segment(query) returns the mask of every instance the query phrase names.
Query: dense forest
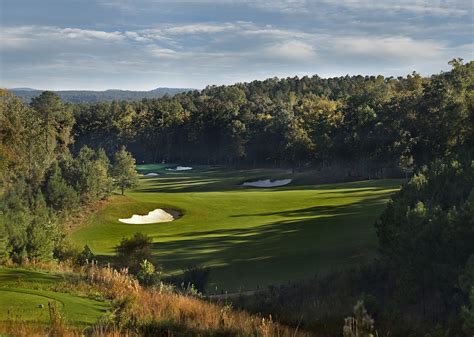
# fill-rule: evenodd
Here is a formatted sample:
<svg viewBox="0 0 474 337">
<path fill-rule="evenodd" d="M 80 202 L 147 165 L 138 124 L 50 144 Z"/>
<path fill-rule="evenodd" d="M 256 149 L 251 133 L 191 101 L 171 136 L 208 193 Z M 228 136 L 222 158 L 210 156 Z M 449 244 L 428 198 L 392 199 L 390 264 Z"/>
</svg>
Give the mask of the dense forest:
<svg viewBox="0 0 474 337">
<path fill-rule="evenodd" d="M 0 245 L 0 260 L 9 259 L 16 263 L 48 261 L 67 258 L 76 253 L 66 240 L 65 224 L 75 211 L 106 198 L 116 186 L 122 189 L 133 185 L 136 178 L 135 161 L 129 153 L 123 148 L 116 152 L 113 166 L 103 149 L 94 150 L 87 146 L 83 146 L 74 158 L 67 147 L 73 142 L 72 133 L 74 119 L 71 106 L 63 103 L 57 95 L 51 92 L 45 92 L 32 100 L 30 106 L 25 105 L 19 98 L 3 89 L 0 93 L 0 172 L 2 193 L 0 211 L 5 221 L 5 226 L 1 226 L 2 238 Z"/>
<path fill-rule="evenodd" d="M 73 148 L 76 152 L 85 144 L 94 148 L 104 148 L 109 155 L 125 144 L 139 162 L 171 162 L 238 165 L 332 166 L 342 163 L 357 173 L 382 176 L 398 174 L 409 171 L 416 165 L 420 167 L 436 158 L 474 146 L 474 137 L 472 108 L 473 100 L 471 91 L 474 62 L 464 64 L 459 60 L 452 60 L 452 71 L 426 78 L 415 73 L 402 78 L 386 78 L 382 76 L 349 76 L 325 79 L 316 76 L 299 78 L 271 79 L 227 86 L 211 86 L 202 91 L 193 91 L 159 99 L 146 99 L 139 102 L 118 102 L 74 105 L 73 112 L 76 122 L 73 128 L 75 141 Z"/>
<path fill-rule="evenodd" d="M 367 268 L 267 290 L 262 295 L 238 302 L 242 308 L 274 314 L 286 323 L 331 335 L 341 332 L 321 323 L 339 319 L 338 304 L 363 298 L 380 327 L 399 336 L 419 335 L 428 331 L 433 336 L 472 336 L 474 328 L 474 62 L 463 63 L 460 59 L 450 62 L 452 70 L 426 78 L 414 73 L 406 77 L 358 76 L 324 79 L 317 76 L 299 78 L 275 79 L 215 87 L 136 102 L 121 101 L 72 104 L 62 102 L 57 93 L 45 92 L 26 103 L 6 90 L 0 92 L 0 171 L 2 195 L 0 208 L 5 224 L 0 242 L 0 260 L 18 263 L 74 260 L 79 265 L 93 255 L 87 247 L 76 248 L 68 243 L 66 225 L 75 212 L 105 199 L 117 188 L 122 192 L 136 183 L 135 161 L 152 163 L 161 162 L 217 164 L 237 166 L 286 166 L 301 170 L 307 167 L 338 167 L 354 179 L 365 177 L 407 176 L 407 183 L 393 198 L 376 224 L 380 250 L 380 258 Z M 148 241 L 147 237 L 137 237 L 135 241 Z M 129 247 L 126 239 L 120 247 Z M 139 268 L 140 258 L 133 267 Z"/>
</svg>

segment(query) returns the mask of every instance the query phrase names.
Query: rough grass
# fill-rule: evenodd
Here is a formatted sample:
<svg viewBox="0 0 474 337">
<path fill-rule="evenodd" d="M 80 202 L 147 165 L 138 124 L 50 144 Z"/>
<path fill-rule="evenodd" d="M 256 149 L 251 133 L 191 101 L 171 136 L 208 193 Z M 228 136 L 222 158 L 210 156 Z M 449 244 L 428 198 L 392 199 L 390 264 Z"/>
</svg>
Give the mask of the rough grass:
<svg viewBox="0 0 474 337">
<path fill-rule="evenodd" d="M 82 331 L 76 327 L 67 325 L 56 309 L 56 305 L 48 305 L 48 312 L 50 316 L 50 324 L 42 326 L 36 322 L 29 322 L 22 319 L 11 318 L 0 322 L 0 333 L 17 336 L 61 336 L 65 337 L 74 336 L 155 336 L 178 337 L 186 336 L 207 337 L 310 337 L 308 333 L 281 325 L 273 321 L 272 317 L 263 317 L 259 315 L 251 315 L 245 312 L 234 309 L 227 305 L 222 305 L 206 302 L 201 299 L 182 294 L 163 284 L 155 288 L 145 289 L 138 284 L 137 280 L 130 278 L 126 270 L 117 271 L 111 268 L 101 268 L 93 263 L 76 271 L 76 287 L 85 288 L 103 295 L 114 303 L 114 319 L 101 322 Z M 26 305 L 31 305 L 32 298 L 23 299 L 18 295 L 19 301 Z"/>
<path fill-rule="evenodd" d="M 67 282 L 68 280 L 64 274 L 56 273 L 39 272 L 21 269 L 0 268 L 0 321 L 5 321 L 19 318 L 24 322 L 49 323 L 50 317 L 48 310 L 48 303 L 52 302 L 58 307 L 66 322 L 74 326 L 84 326 L 92 324 L 99 320 L 110 308 L 108 302 L 90 299 L 71 293 L 53 291 L 62 282 Z"/>
<path fill-rule="evenodd" d="M 314 185 L 316 172 L 295 173 L 287 170 L 233 170 L 209 167 L 200 167 L 193 171 L 177 172 L 166 171 L 164 165 L 142 165 L 137 168 L 143 173 L 160 172 L 160 177 L 141 177 L 139 186 L 135 190 L 127 192 L 125 197 L 114 195 L 107 207 L 88 218 L 84 225 L 71 233 L 72 240 L 81 245 L 88 244 L 95 254 L 103 255 L 102 260 L 114 254 L 114 248 L 122 238 L 131 236 L 136 232 L 146 233 L 154 238 L 154 262 L 163 265 L 168 272 L 177 272 L 189 265 L 204 265 L 212 267 L 210 292 L 221 292 L 253 289 L 257 287 L 310 277 L 314 274 L 364 263 L 375 256 L 377 248 L 376 234 L 373 224 L 381 212 L 390 195 L 399 188 L 401 180 L 379 180 L 320 185 Z M 117 219 L 129 217 L 133 214 L 145 214 L 156 208 L 179 209 L 184 215 L 174 222 L 157 224 L 139 225 L 122 224 Z M 287 186 L 269 189 L 244 188 L 240 186 L 243 181 L 262 179 L 293 178 L 293 183 Z"/>
</svg>

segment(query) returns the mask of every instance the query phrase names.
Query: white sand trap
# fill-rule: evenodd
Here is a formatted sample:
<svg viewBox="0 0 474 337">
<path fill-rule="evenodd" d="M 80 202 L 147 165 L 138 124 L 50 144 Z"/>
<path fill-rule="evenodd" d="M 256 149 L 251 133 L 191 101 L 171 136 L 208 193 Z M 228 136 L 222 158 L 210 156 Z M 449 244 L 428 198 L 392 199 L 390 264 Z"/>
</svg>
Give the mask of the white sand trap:
<svg viewBox="0 0 474 337">
<path fill-rule="evenodd" d="M 243 186 L 256 187 L 263 188 L 267 188 L 283 186 L 290 184 L 292 181 L 292 179 L 288 179 L 276 180 L 272 181 L 269 179 L 265 179 L 267 180 L 260 180 L 252 182 L 245 182 L 241 185 Z"/>
<path fill-rule="evenodd" d="M 149 173 L 145 174 L 145 176 L 159 176 L 159 174 L 154 172 Z"/>
<path fill-rule="evenodd" d="M 128 224 L 148 224 L 165 222 L 169 222 L 175 219 L 172 215 L 165 211 L 161 209 L 156 209 L 151 211 L 146 215 L 134 215 L 130 218 L 124 219 L 119 219 L 120 222 Z"/>
<path fill-rule="evenodd" d="M 166 170 L 175 171 L 185 171 L 194 169 L 192 167 L 178 166 L 177 167 L 173 169 L 174 168 L 169 168 Z"/>
</svg>

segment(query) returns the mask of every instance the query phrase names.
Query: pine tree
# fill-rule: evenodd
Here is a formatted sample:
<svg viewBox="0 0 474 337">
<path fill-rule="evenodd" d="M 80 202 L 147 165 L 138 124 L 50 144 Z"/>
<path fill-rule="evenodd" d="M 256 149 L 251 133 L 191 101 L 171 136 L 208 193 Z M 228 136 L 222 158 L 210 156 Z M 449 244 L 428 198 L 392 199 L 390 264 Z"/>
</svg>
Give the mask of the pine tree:
<svg viewBox="0 0 474 337">
<path fill-rule="evenodd" d="M 126 188 L 131 188 L 137 185 L 138 179 L 138 175 L 135 168 L 135 160 L 131 154 L 123 146 L 115 155 L 115 161 L 112 170 L 112 175 L 116 184 L 120 189 L 123 196 Z"/>
</svg>

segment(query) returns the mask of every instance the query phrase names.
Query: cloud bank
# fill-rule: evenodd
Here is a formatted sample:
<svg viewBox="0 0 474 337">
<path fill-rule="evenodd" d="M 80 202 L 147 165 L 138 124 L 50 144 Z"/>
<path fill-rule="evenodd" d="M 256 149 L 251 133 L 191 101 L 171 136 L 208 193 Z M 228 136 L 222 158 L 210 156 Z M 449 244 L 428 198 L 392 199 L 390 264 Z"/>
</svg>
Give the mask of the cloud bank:
<svg viewBox="0 0 474 337">
<path fill-rule="evenodd" d="M 209 84 L 225 84 L 277 76 L 311 75 L 334 76 L 359 73 L 363 74 L 404 75 L 414 70 L 427 74 L 447 69 L 447 62 L 454 57 L 472 59 L 474 48 L 472 37 L 472 6 L 463 1 L 391 1 L 343 0 L 334 5 L 332 1 L 281 0 L 235 1 L 226 0 L 218 2 L 207 0 L 184 1 L 144 0 L 131 1 L 115 0 L 91 1 L 98 8 L 107 9 L 107 13 L 89 23 L 84 19 L 75 25 L 61 24 L 54 19 L 23 22 L 22 16 L 13 16 L 1 26 L 1 87 L 33 87 L 49 89 L 94 89 L 121 88 L 139 90 L 161 86 L 192 87 L 201 88 Z M 197 7 L 215 11 L 202 16 L 186 12 Z M 168 18 L 160 22 L 147 20 L 151 13 Z M 116 21 L 117 13 L 123 13 L 123 23 Z M 83 6 L 92 6 L 88 0 Z M 39 18 L 48 14 L 39 13 Z"/>
</svg>

